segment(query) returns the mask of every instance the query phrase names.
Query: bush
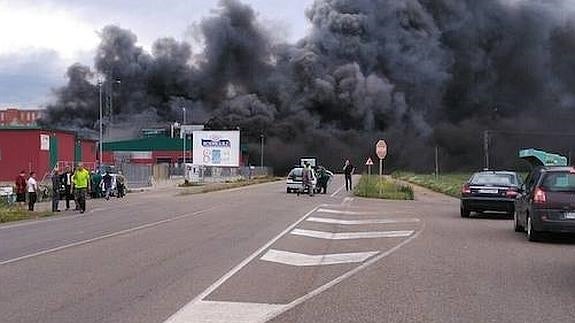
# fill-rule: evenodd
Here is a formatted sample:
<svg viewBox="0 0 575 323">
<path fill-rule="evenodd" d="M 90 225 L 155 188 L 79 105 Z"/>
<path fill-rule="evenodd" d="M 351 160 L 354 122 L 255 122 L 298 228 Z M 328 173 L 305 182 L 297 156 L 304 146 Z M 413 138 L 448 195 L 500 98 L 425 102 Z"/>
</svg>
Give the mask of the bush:
<svg viewBox="0 0 575 323">
<path fill-rule="evenodd" d="M 376 175 L 363 175 L 360 179 L 358 184 L 354 190 L 354 195 L 359 197 L 374 198 L 397 200 L 414 200 L 414 195 L 413 190 L 411 186 L 396 181 L 388 178 L 381 178 Z"/>
</svg>

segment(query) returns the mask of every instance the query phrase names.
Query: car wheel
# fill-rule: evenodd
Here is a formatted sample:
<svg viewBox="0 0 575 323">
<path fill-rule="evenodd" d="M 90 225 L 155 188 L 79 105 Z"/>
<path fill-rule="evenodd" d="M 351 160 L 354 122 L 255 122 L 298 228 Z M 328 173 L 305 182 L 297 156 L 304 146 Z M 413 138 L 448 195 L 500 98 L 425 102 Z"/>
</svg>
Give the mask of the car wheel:
<svg viewBox="0 0 575 323">
<path fill-rule="evenodd" d="M 466 208 L 463 206 L 461 206 L 460 209 L 460 214 L 462 218 L 469 218 L 471 212 Z"/>
<path fill-rule="evenodd" d="M 517 232 L 524 232 L 525 230 L 525 228 L 524 227 L 520 225 L 519 220 L 519 216 L 517 211 L 514 211 L 513 215 L 514 221 L 514 231 Z"/>
<path fill-rule="evenodd" d="M 526 227 L 527 232 L 527 236 L 528 240 L 532 242 L 536 242 L 540 240 L 540 233 L 533 228 L 533 224 L 530 216 L 527 216 L 527 229 Z"/>
</svg>

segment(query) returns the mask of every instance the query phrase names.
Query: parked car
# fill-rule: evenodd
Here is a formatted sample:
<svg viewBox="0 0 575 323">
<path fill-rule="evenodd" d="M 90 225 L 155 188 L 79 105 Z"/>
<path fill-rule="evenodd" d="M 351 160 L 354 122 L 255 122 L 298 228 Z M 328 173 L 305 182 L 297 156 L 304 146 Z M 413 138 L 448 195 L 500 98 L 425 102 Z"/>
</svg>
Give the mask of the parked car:
<svg viewBox="0 0 575 323">
<path fill-rule="evenodd" d="M 298 191 L 302 192 L 303 186 L 303 167 L 294 167 L 289 173 L 286 181 L 287 189 L 286 188 L 287 193 L 298 192 Z M 312 168 L 312 178 L 311 182 L 314 193 L 319 193 L 320 189 L 317 184 L 317 176 L 314 170 Z"/>
<path fill-rule="evenodd" d="M 516 232 L 527 232 L 527 237 L 529 241 L 539 241 L 543 232 L 558 232 L 575 233 L 575 168 L 571 167 L 538 167 L 533 170 L 527 178 L 522 188 L 522 192 L 515 201 L 514 228 Z"/>
<path fill-rule="evenodd" d="M 464 185 L 461 191 L 460 206 L 460 211 L 461 217 L 468 218 L 472 212 L 481 212 L 488 211 L 503 212 L 508 215 L 514 215 L 515 199 L 519 193 L 522 182 L 521 178 L 517 173 L 508 171 L 484 171 L 473 174 Z"/>
</svg>

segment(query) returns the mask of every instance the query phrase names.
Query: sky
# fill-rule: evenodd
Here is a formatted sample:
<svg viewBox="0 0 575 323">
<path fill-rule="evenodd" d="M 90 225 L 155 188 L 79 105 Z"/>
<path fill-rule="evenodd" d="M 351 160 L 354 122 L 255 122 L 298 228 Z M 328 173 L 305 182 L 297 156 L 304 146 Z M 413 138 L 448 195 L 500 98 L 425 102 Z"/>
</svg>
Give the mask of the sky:
<svg viewBox="0 0 575 323">
<path fill-rule="evenodd" d="M 179 40 L 190 40 L 189 26 L 199 22 L 217 7 L 218 0 L 22 0 L 0 0 L 0 107 L 39 108 L 50 102 L 53 89 L 65 84 L 65 73 L 68 66 L 76 62 L 91 64 L 93 60 L 93 53 L 99 42 L 98 33 L 105 25 L 114 24 L 133 31 L 138 37 L 138 43 L 146 49 L 150 48 L 153 41 L 161 37 L 173 37 Z M 275 36 L 289 42 L 294 42 L 304 36 L 309 26 L 305 17 L 305 9 L 311 5 L 314 0 L 241 0 L 252 6 L 265 26 L 272 31 Z"/>
</svg>

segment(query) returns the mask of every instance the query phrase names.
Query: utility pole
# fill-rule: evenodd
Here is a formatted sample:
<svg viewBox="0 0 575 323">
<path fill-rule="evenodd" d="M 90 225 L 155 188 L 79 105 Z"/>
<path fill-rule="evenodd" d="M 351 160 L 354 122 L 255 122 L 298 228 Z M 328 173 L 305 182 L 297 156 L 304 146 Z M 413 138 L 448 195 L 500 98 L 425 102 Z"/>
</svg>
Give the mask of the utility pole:
<svg viewBox="0 0 575 323">
<path fill-rule="evenodd" d="M 483 134 L 484 140 L 484 150 L 485 164 L 485 168 L 488 169 L 490 168 L 490 164 L 489 147 L 489 130 L 485 130 Z"/>
<path fill-rule="evenodd" d="M 260 134 L 261 144 L 261 148 L 260 163 L 260 167 L 264 168 L 264 133 Z"/>
<path fill-rule="evenodd" d="M 183 122 L 181 128 L 181 133 L 183 140 L 183 165 L 185 168 L 186 160 L 186 134 L 184 130 L 184 126 L 186 125 L 186 109 L 187 108 L 183 107 Z"/>
<path fill-rule="evenodd" d="M 103 108 L 102 103 L 103 105 L 102 98 L 102 81 L 98 79 L 99 97 L 99 159 L 98 157 L 99 164 L 99 168 L 101 168 L 103 159 L 103 147 L 102 149 L 103 143 Z"/>
<path fill-rule="evenodd" d="M 436 145 L 435 148 L 435 174 L 436 180 L 439 176 L 439 146 Z"/>
</svg>

